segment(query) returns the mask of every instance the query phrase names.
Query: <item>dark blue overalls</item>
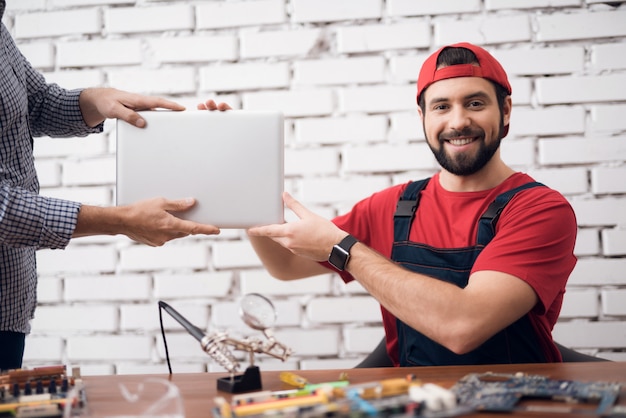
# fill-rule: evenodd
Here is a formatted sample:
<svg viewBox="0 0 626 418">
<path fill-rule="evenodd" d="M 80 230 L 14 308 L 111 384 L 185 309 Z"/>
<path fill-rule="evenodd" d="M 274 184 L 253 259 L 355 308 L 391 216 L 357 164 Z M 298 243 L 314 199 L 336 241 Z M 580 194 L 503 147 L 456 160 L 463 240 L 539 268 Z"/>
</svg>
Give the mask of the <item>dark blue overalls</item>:
<svg viewBox="0 0 626 418">
<path fill-rule="evenodd" d="M 495 234 L 495 226 L 502 210 L 514 195 L 521 190 L 542 185 L 536 182 L 528 183 L 498 195 L 480 218 L 476 244 L 470 247 L 441 249 L 409 241 L 409 235 L 415 212 L 419 206 L 420 193 L 430 179 L 426 179 L 409 184 L 399 201 L 394 218 L 394 241 L 391 258 L 407 269 L 451 283 L 463 288 L 467 285 L 471 269 L 480 252 L 491 240 Z M 413 366 L 515 363 L 533 363 L 547 362 L 527 314 L 521 318 L 496 334 L 476 349 L 468 353 L 460 355 L 456 354 L 397 319 L 399 358 L 400 366 Z M 419 303 L 418 297 L 414 303 Z"/>
</svg>

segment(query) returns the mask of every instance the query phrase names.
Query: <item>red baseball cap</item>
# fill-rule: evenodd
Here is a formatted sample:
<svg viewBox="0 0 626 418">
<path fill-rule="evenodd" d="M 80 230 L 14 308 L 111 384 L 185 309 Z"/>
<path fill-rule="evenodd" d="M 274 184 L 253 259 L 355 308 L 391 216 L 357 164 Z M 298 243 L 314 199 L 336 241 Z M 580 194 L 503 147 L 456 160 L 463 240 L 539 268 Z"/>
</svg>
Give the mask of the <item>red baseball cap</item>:
<svg viewBox="0 0 626 418">
<path fill-rule="evenodd" d="M 505 71 L 501 65 L 491 54 L 481 47 L 468 43 L 458 43 L 442 47 L 426 59 L 422 66 L 418 77 L 417 86 L 417 99 L 418 103 L 422 93 L 434 82 L 446 79 L 460 77 L 479 77 L 487 79 L 499 84 L 511 95 L 512 91 Z M 474 53 L 478 61 L 478 66 L 474 64 L 460 64 L 437 68 L 437 61 L 439 54 L 446 48 L 466 48 Z M 505 136 L 508 132 L 508 124 L 505 128 Z"/>
</svg>

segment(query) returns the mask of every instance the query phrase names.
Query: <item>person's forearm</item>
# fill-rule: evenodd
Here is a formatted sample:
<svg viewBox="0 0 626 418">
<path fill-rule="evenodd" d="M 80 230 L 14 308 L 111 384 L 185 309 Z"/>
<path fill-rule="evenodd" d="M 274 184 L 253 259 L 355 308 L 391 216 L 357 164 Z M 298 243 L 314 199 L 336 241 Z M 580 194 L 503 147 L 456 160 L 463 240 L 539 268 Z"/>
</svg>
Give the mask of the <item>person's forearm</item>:
<svg viewBox="0 0 626 418">
<path fill-rule="evenodd" d="M 115 235 L 124 232 L 123 212 L 125 207 L 102 207 L 82 205 L 78 215 L 76 227 L 72 236 L 75 238 L 80 237 L 96 235 Z"/>
<path fill-rule="evenodd" d="M 100 113 L 96 105 L 97 99 L 96 95 L 97 95 L 99 90 L 94 88 L 87 88 L 81 92 L 79 99 L 80 108 L 85 122 L 87 126 L 91 127 L 95 127 L 101 123 L 106 119 L 105 116 Z"/>
<path fill-rule="evenodd" d="M 266 237 L 250 236 L 248 237 L 254 249 L 269 273 L 274 277 L 281 280 L 290 280 L 303 278 L 326 273 L 330 271 L 316 262 L 296 255 L 271 239 Z"/>
<path fill-rule="evenodd" d="M 508 306 L 502 306 L 504 301 L 496 301 L 493 295 L 498 294 L 504 300 L 506 294 L 503 287 L 488 291 L 482 287 L 475 289 L 471 286 L 461 288 L 447 282 L 410 271 L 396 264 L 361 243 L 352 246 L 351 257 L 347 265 L 347 271 L 373 296 L 390 312 L 408 325 L 449 349 L 459 354 L 473 350 L 497 332 L 511 323 L 530 309 L 533 302 L 523 306 L 514 306 L 515 301 Z M 496 276 L 492 281 L 504 283 L 506 279 Z M 514 285 L 519 285 L 520 279 L 510 278 Z M 498 275 L 497 271 L 484 273 Z"/>
</svg>

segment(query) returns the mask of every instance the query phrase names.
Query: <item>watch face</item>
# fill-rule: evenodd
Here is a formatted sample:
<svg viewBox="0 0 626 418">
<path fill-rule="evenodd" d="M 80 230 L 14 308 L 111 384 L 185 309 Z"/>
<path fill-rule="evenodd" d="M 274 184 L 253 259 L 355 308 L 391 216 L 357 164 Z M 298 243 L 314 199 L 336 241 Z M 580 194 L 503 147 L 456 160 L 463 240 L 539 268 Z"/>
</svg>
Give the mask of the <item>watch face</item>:
<svg viewBox="0 0 626 418">
<path fill-rule="evenodd" d="M 329 263 L 339 270 L 344 270 L 346 265 L 349 258 L 349 253 L 342 248 L 337 245 L 336 244 L 333 248 L 329 257 Z"/>
</svg>

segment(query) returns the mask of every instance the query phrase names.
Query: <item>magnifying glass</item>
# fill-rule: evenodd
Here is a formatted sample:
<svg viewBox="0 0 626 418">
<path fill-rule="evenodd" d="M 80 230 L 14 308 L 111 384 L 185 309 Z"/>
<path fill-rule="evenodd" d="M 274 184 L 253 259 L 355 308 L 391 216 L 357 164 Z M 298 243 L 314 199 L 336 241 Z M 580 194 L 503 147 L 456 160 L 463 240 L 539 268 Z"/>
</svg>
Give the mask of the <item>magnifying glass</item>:
<svg viewBox="0 0 626 418">
<path fill-rule="evenodd" d="M 257 293 L 250 293 L 243 297 L 240 304 L 240 315 L 242 319 L 247 325 L 256 330 L 264 331 L 273 326 L 276 320 L 277 315 L 274 306 L 271 301 L 262 295 Z"/>
</svg>

